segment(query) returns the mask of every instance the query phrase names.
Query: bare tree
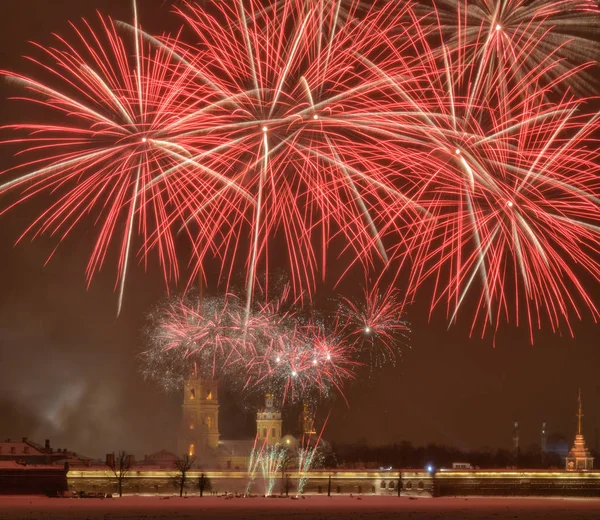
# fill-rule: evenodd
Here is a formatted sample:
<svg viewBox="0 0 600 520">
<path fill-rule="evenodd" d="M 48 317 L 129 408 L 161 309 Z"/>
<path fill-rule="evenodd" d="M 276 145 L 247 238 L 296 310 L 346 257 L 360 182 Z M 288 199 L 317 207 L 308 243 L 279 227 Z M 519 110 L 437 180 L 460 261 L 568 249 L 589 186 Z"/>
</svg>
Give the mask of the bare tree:
<svg viewBox="0 0 600 520">
<path fill-rule="evenodd" d="M 177 475 L 172 478 L 173 485 L 179 489 L 180 497 L 183 496 L 183 492 L 187 482 L 189 478 L 188 474 L 193 465 L 195 461 L 195 457 L 187 454 L 175 460 L 175 467 L 177 471 Z"/>
<path fill-rule="evenodd" d="M 205 491 L 211 491 L 212 489 L 212 484 L 209 478 L 208 478 L 203 472 L 199 478 L 198 485 L 198 486 L 200 494 L 200 497 L 202 497 Z"/>
<path fill-rule="evenodd" d="M 122 490 L 123 482 L 130 470 L 132 465 L 132 456 L 123 451 L 119 451 L 117 455 L 113 452 L 111 455 L 107 456 L 107 464 L 114 474 L 117 481 L 119 496 L 122 497 Z"/>
</svg>

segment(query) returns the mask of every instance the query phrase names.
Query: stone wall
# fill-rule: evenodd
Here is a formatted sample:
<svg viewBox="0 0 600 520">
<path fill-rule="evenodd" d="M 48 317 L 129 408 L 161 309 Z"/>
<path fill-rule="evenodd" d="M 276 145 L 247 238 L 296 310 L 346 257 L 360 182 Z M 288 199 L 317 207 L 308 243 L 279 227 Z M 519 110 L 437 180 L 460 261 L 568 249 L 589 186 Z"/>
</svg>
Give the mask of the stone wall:
<svg viewBox="0 0 600 520">
<path fill-rule="evenodd" d="M 402 478 L 399 472 L 387 472 L 344 470 L 332 471 L 322 470 L 311 472 L 303 488 L 305 494 L 327 494 L 331 475 L 331 495 L 361 494 L 394 495 L 398 494 L 398 484 L 403 495 L 430 495 L 432 491 L 432 478 L 428 472 L 402 472 Z M 132 470 L 124 480 L 123 489 L 124 494 L 173 494 L 177 492 L 171 481 L 175 473 L 165 470 Z M 109 470 L 88 468 L 75 469 L 68 472 L 69 490 L 75 491 L 115 493 L 117 489 L 116 479 Z M 230 493 L 237 494 L 245 494 L 250 477 L 243 471 L 205 471 L 205 475 L 210 479 L 213 491 L 218 494 Z M 280 494 L 287 488 L 289 494 L 296 494 L 300 480 L 304 476 L 295 471 L 277 475 L 273 488 L 273 493 Z M 266 484 L 260 472 L 255 475 L 249 493 L 261 495 L 265 493 Z M 202 472 L 194 471 L 189 474 L 190 479 L 187 494 L 198 494 L 197 485 Z"/>
<path fill-rule="evenodd" d="M 66 473 L 62 467 L 50 467 L 21 466 L 16 463 L 14 468 L 0 468 L 0 494 L 11 495 L 40 495 L 55 496 L 59 493 L 67 490 L 67 482 Z"/>
<path fill-rule="evenodd" d="M 310 473 L 302 491 L 307 494 L 327 494 L 331 476 L 331 495 L 363 494 L 368 495 L 400 495 L 450 496 L 600 496 L 600 472 L 536 471 L 495 470 L 489 471 L 472 470 L 466 471 L 440 471 L 434 474 L 424 471 L 404 470 L 400 471 L 321 470 Z M 125 494 L 148 494 L 171 495 L 177 491 L 170 481 L 174 473 L 166 470 L 133 469 L 125 479 L 123 488 Z M 116 493 L 116 480 L 111 472 L 102 468 L 74 468 L 68 474 L 69 490 L 76 491 Z M 220 493 L 245 494 L 249 479 L 245 471 L 206 471 L 205 475 L 211 480 L 213 492 Z M 302 475 L 295 471 L 276 476 L 272 493 L 279 494 L 287 488 L 289 494 L 296 495 Z M 250 493 L 260 495 L 265 493 L 266 483 L 258 471 L 250 488 Z M 198 494 L 197 482 L 202 472 L 192 471 L 190 475 L 190 484 L 187 489 L 187 494 Z"/>
<path fill-rule="evenodd" d="M 600 496 L 600 472 L 541 471 L 470 471 L 468 472 L 440 472 L 435 475 L 433 487 L 435 496 L 584 496 Z"/>
</svg>

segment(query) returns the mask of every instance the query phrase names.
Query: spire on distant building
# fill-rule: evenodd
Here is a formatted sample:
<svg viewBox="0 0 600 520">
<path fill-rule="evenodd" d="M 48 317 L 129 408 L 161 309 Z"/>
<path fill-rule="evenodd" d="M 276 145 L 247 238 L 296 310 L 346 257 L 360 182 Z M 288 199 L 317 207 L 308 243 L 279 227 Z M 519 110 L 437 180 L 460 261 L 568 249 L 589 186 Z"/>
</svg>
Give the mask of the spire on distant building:
<svg viewBox="0 0 600 520">
<path fill-rule="evenodd" d="M 301 428 L 303 436 L 307 436 L 316 435 L 314 420 L 314 416 L 312 412 L 309 407 L 308 403 L 303 403 L 303 408 L 300 417 Z"/>
<path fill-rule="evenodd" d="M 582 421 L 583 413 L 582 408 L 581 389 L 579 389 L 578 400 L 578 411 L 576 415 L 578 420 L 577 431 L 573 447 L 566 458 L 566 470 L 589 470 L 593 468 L 593 463 L 594 459 L 590 454 L 589 450 L 587 449 L 582 431 Z"/>
<path fill-rule="evenodd" d="M 578 435 L 582 434 L 581 428 L 582 424 L 582 420 L 583 414 L 582 410 L 581 389 L 579 389 L 578 400 L 578 411 L 577 415 L 578 421 Z"/>
</svg>

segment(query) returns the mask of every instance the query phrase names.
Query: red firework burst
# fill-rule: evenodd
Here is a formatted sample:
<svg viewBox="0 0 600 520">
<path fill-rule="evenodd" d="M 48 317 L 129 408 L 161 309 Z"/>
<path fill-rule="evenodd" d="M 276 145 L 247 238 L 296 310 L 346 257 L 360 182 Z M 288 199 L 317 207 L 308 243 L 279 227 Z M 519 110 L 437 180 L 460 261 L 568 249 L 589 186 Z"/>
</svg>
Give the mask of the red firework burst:
<svg viewBox="0 0 600 520">
<path fill-rule="evenodd" d="M 583 280 L 588 276 L 597 282 L 600 278 L 597 256 L 600 245 L 600 212 L 598 182 L 600 155 L 594 137 L 599 129 L 599 115 L 586 114 L 586 100 L 564 97 L 555 103 L 547 100 L 548 89 L 542 86 L 547 66 L 535 67 L 524 75 L 517 72 L 511 77 L 506 70 L 485 77 L 486 89 L 477 92 L 472 89 L 482 74 L 479 64 L 461 60 L 467 49 L 451 51 L 443 45 L 441 52 L 426 48 L 421 55 L 426 68 L 440 62 L 438 71 L 430 76 L 430 85 L 422 94 L 436 93 L 437 106 L 419 103 L 423 108 L 422 166 L 415 179 L 419 203 L 429 213 L 410 227 L 405 259 L 412 264 L 411 286 L 414 290 L 428 277 L 434 278 L 432 307 L 446 299 L 450 322 L 454 321 L 468 294 L 478 293 L 473 328 L 481 318 L 484 332 L 492 323 L 495 329 L 503 319 L 525 320 L 532 333 L 546 318 L 554 331 L 562 324 L 568 326 L 572 315 L 580 316 L 579 307 L 583 304 L 596 320 L 598 312 Z"/>
<path fill-rule="evenodd" d="M 6 173 L 0 192 L 18 191 L 17 205 L 39 194 L 53 201 L 25 233 L 54 233 L 64 239 L 85 216 L 92 213 L 100 229 L 88 267 L 88 279 L 101 267 L 112 243 L 118 244 L 119 309 L 135 236 L 139 235 L 138 257 L 145 260 L 152 250 L 158 254 L 167 282 L 179 275 L 174 233 L 183 229 L 193 244 L 192 277 L 197 276 L 208 256 L 220 259 L 227 283 L 239 259 L 245 263 L 248 287 L 241 328 L 248 332 L 257 271 L 267 270 L 273 255 L 273 238 L 283 236 L 295 297 L 312 293 L 318 273 L 325 277 L 328 249 L 341 254 L 340 271 L 356 263 L 368 270 L 394 256 L 411 269 L 409 296 L 429 278 L 434 280 L 432 308 L 444 299 L 452 323 L 469 293 L 478 292 L 473 327 L 485 316 L 484 332 L 493 322 L 525 316 L 531 331 L 547 319 L 555 330 L 583 306 L 599 316 L 584 280 L 600 280 L 597 258 L 600 242 L 599 150 L 594 137 L 600 126 L 598 115 L 585 115 L 588 101 L 570 96 L 593 40 L 565 40 L 565 6 L 575 6 L 577 13 L 597 13 L 588 2 L 435 2 L 460 11 L 453 26 L 438 22 L 446 15 L 418 17 L 406 3 L 385 2 L 375 7 L 356 1 L 236 0 L 232 2 L 187 3 L 178 11 L 199 42 L 192 47 L 172 38 L 154 38 L 134 26 L 118 25 L 128 37 L 120 36 L 110 20 L 101 19 L 101 31 L 76 30 L 77 45 L 61 39 L 58 48 L 42 49 L 47 58 L 37 63 L 50 78 L 44 81 L 4 72 L 27 89 L 26 100 L 41 105 L 50 122 L 14 125 L 9 130 L 28 132 L 27 137 L 10 139 L 23 145 L 24 164 Z M 294 338 L 290 360 L 310 351 Z M 560 38 L 559 49 L 548 51 L 549 38 Z M 289 338 L 307 337 L 299 328 Z"/>
<path fill-rule="evenodd" d="M 257 0 L 238 2 L 217 2 L 208 9 L 191 3 L 179 11 L 188 26 L 194 30 L 199 42 L 194 48 L 170 40 L 155 45 L 165 46 L 196 70 L 196 87 L 208 104 L 191 116 L 196 147 L 218 165 L 226 178 L 218 197 L 199 189 L 197 214 L 185 224 L 202 223 L 208 215 L 219 215 L 220 221 L 211 232 L 193 233 L 198 266 L 207 254 L 217 250 L 224 259 L 242 255 L 248 268 L 248 300 L 252 297 L 255 274 L 260 261 L 267 267 L 269 241 L 280 232 L 285 241 L 294 290 L 297 295 L 312 291 L 317 270 L 326 271 L 326 251 L 335 236 L 344 237 L 354 260 L 369 265 L 377 255 L 386 263 L 388 257 L 382 239 L 414 206 L 402 191 L 403 148 L 381 146 L 381 138 L 385 133 L 384 114 L 415 108 L 393 92 L 393 88 L 373 63 L 379 61 L 391 39 L 406 50 L 409 45 L 392 35 L 403 27 L 407 9 L 388 8 L 353 16 L 359 2 L 347 2 L 343 18 L 336 2 L 278 1 L 276 10 Z M 408 79 L 414 72 L 405 58 L 403 74 Z M 232 267 L 233 260 L 223 264 Z"/>
<path fill-rule="evenodd" d="M 100 17 L 100 31 L 95 31 L 84 21 L 82 30 L 73 25 L 78 42 L 74 45 L 59 37 L 57 47 L 38 47 L 46 57 L 43 61 L 31 60 L 49 75 L 46 81 L 4 71 L 6 77 L 26 88 L 27 95 L 18 99 L 43 106 L 35 113 L 46 114 L 48 122 L 12 125 L 4 128 L 18 132 L 27 132 L 29 136 L 10 140 L 25 145 L 20 156 L 32 156 L 14 169 L 2 173 L 13 177 L 0 185 L 0 192 L 20 191 L 19 204 L 39 195 L 52 202 L 23 234 L 50 233 L 64 240 L 76 225 L 91 214 L 99 230 L 87 270 L 88 281 L 102 266 L 112 242 L 119 243 L 118 272 L 120 310 L 126 273 L 136 234 L 141 236 L 139 255 L 145 257 L 152 248 L 156 249 L 167 279 L 178 276 L 178 264 L 171 221 L 185 213 L 194 199 L 189 196 L 197 190 L 190 166 L 181 158 L 189 156 L 188 147 L 193 150 L 182 115 L 195 108 L 195 102 L 186 90 L 191 69 L 172 61 L 170 54 L 162 49 L 154 49 L 135 38 L 124 39 L 118 34 L 112 21 Z"/>
<path fill-rule="evenodd" d="M 343 297 L 337 318 L 351 343 L 355 345 L 360 351 L 367 352 L 372 360 L 372 364 L 378 365 L 388 360 L 394 362 L 399 354 L 401 345 L 405 343 L 410 329 L 404 315 L 405 302 L 398 289 L 390 285 L 384 291 L 377 285 L 370 290 L 365 288 L 364 293 L 364 299 L 359 302 Z"/>
<path fill-rule="evenodd" d="M 248 384 L 253 387 L 276 394 L 282 402 L 289 401 L 293 402 L 304 401 L 326 396 L 336 390 L 343 397 L 343 384 L 354 377 L 353 369 L 361 365 L 353 356 L 354 348 L 338 333 L 327 333 L 315 323 L 297 325 L 292 316 L 288 316 L 286 326 L 281 328 L 279 336 L 262 355 L 252 360 L 248 367 Z"/>
</svg>

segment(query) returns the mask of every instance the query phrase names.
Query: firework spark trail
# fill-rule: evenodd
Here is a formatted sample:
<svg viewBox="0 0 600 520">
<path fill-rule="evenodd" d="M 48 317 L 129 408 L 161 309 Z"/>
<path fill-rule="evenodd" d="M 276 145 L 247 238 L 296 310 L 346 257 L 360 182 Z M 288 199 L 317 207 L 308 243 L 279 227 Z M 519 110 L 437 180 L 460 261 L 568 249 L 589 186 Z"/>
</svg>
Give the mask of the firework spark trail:
<svg viewBox="0 0 600 520">
<path fill-rule="evenodd" d="M 261 461 L 266 444 L 267 440 L 267 436 L 265 439 L 259 449 L 257 449 L 258 437 L 258 432 L 255 438 L 253 449 L 252 449 L 250 454 L 247 472 L 248 480 L 245 492 L 245 496 L 249 496 L 253 484 L 256 478 L 257 473 L 261 465 Z"/>
<path fill-rule="evenodd" d="M 568 77 L 568 81 L 556 85 L 562 90 L 569 86 L 581 95 L 597 92 L 594 78 L 588 69 L 597 63 L 600 47 L 597 34 L 600 29 L 600 8 L 595 0 L 538 0 L 531 2 L 519 0 L 435 0 L 432 7 L 420 6 L 417 10 L 439 18 L 444 39 L 449 46 L 459 50 L 463 61 L 477 63 L 478 70 L 471 94 L 477 96 L 485 92 L 487 78 L 495 76 L 499 72 L 508 77 L 521 80 L 533 69 L 539 69 L 542 64 L 544 83 L 553 83 L 559 76 Z"/>
<path fill-rule="evenodd" d="M 273 490 L 286 456 L 286 449 L 278 443 L 273 446 L 267 446 L 263 448 L 259 458 L 259 463 L 264 482 L 265 494 L 268 497 L 272 495 Z"/>
<path fill-rule="evenodd" d="M 300 475 L 298 483 L 298 495 L 302 495 L 304 488 L 310 477 L 310 471 L 319 465 L 322 459 L 319 445 L 321 441 L 323 433 L 329 419 L 330 412 L 329 412 L 318 435 L 314 445 L 311 445 L 311 434 L 303 435 L 301 448 L 298 451 L 298 471 Z M 311 431 L 314 424 L 314 422 L 311 426 Z"/>
</svg>

